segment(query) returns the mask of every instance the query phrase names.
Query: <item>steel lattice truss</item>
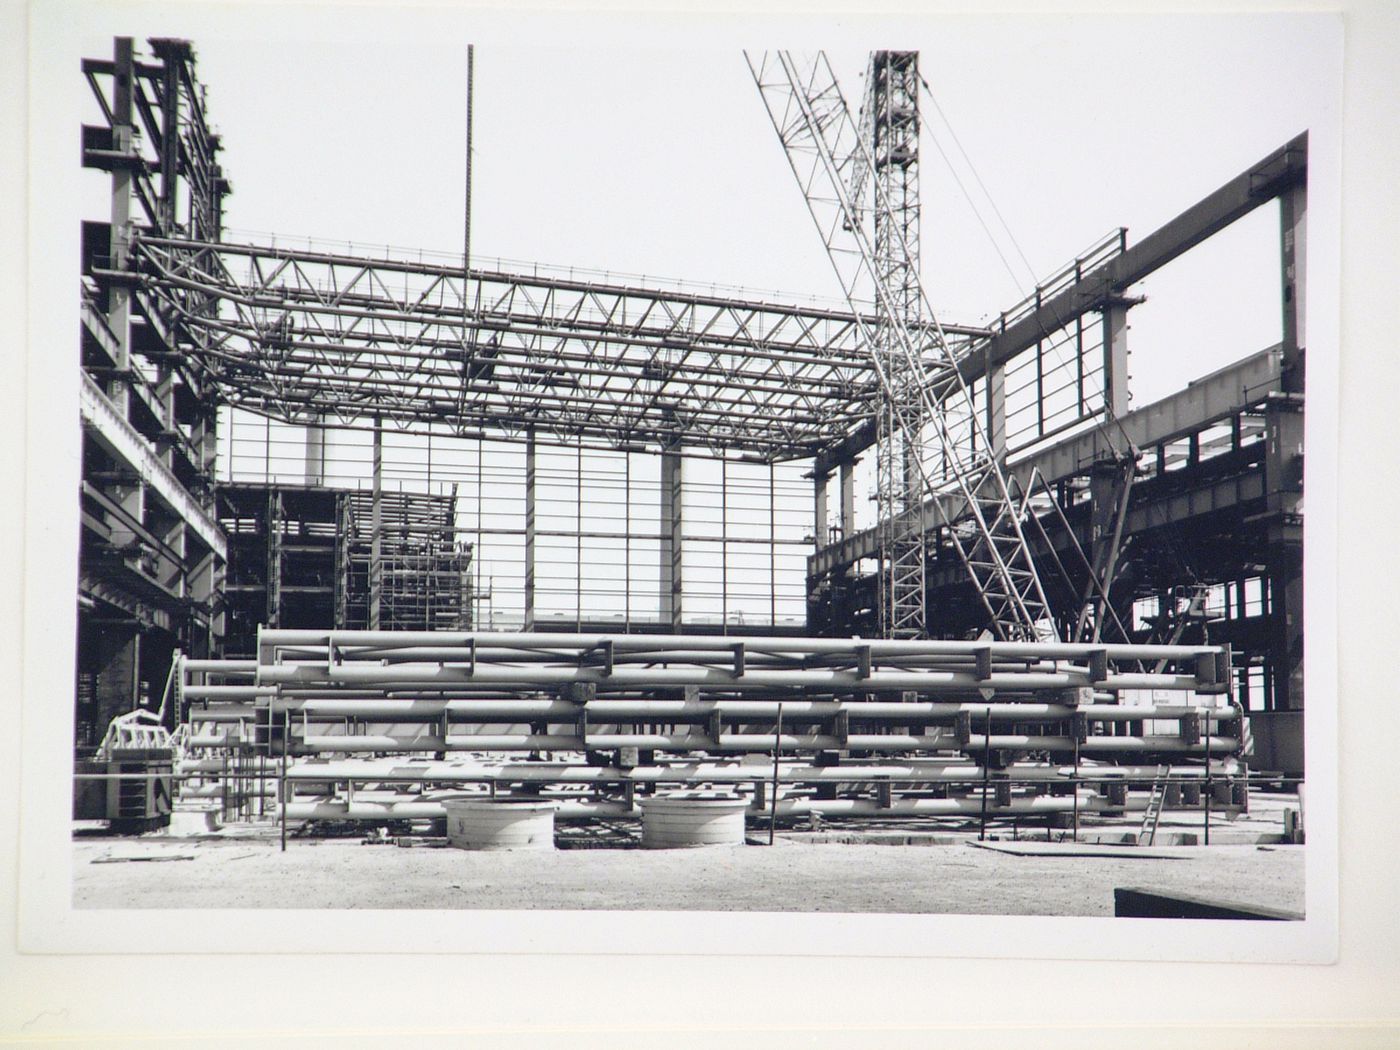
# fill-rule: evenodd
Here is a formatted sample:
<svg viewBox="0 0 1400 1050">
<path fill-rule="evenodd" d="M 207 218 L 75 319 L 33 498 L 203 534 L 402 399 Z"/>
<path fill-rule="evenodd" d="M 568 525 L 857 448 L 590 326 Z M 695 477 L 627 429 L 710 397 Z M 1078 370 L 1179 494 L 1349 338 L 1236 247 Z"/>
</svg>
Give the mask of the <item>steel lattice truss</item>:
<svg viewBox="0 0 1400 1050">
<path fill-rule="evenodd" d="M 867 92 L 860 125 L 861 142 L 869 146 L 875 174 L 875 198 L 884 205 L 872 208 L 874 278 L 888 291 L 891 308 L 907 327 L 918 326 L 921 309 L 919 277 L 919 163 L 918 52 L 872 52 L 867 72 Z M 910 512 L 919 506 L 922 494 L 915 461 L 921 448 L 908 438 L 923 427 L 918 372 L 907 364 L 894 328 L 884 325 L 875 351 L 891 387 L 886 409 L 879 414 L 877 433 L 877 489 L 883 566 L 879 577 L 882 632 L 886 637 L 922 637 L 926 631 L 924 530 L 905 526 Z M 898 424 L 902 418 L 913 422 L 907 430 Z M 854 204 L 853 219 L 863 210 Z M 864 148 L 855 153 L 864 159 Z"/>
<path fill-rule="evenodd" d="M 949 538 L 976 585 L 997 638 L 1033 639 L 1056 631 L 1020 522 L 1026 510 L 1008 487 L 1006 474 L 988 444 L 967 386 L 960 375 L 961 358 L 945 340 L 915 271 L 905 271 L 933 328 L 911 328 L 901 310 L 903 300 L 880 267 L 877 250 L 850 197 L 856 156 L 872 147 L 861 138 L 824 53 L 799 66 L 788 52 L 746 55 L 755 82 L 844 293 L 853 304 L 859 282 L 873 282 L 878 310 L 893 340 L 886 344 L 878 331 L 867 334 L 871 347 L 889 346 L 897 352 L 901 372 L 892 372 L 885 354 L 873 354 L 876 373 L 885 394 L 884 407 L 903 436 L 903 447 L 920 451 L 909 458 L 922 488 L 921 500 L 952 492 L 964 499 L 968 513 L 958 521 L 947 521 Z M 891 216 L 897 211 L 886 196 L 887 180 L 875 178 L 875 212 Z M 907 406 L 901 393 L 917 391 L 916 404 Z M 866 169 L 876 168 L 878 156 L 862 161 Z M 892 234 L 901 234 L 899 222 L 886 224 Z M 913 258 L 906 241 L 902 244 L 905 258 Z"/>
<path fill-rule="evenodd" d="M 360 425 L 373 418 L 445 425 L 458 434 L 521 434 L 528 428 L 601 447 L 701 446 L 736 449 L 771 459 L 809 455 L 848 433 L 874 411 L 878 388 L 858 320 L 850 312 L 474 269 L 465 288 L 461 268 L 404 260 L 381 260 L 247 244 L 200 242 L 138 234 L 133 247 L 143 295 L 153 310 L 179 325 L 193 355 L 230 403 L 291 422 Z M 191 311 L 187 304 L 210 297 L 218 309 Z"/>
</svg>

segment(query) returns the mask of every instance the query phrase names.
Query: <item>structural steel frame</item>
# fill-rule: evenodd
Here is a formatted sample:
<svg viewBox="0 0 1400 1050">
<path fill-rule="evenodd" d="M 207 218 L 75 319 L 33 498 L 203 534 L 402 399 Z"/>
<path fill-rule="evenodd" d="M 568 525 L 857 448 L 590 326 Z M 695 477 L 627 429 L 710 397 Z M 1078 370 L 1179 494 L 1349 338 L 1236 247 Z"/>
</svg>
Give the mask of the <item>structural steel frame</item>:
<svg viewBox="0 0 1400 1050">
<path fill-rule="evenodd" d="M 877 390 L 857 319 L 849 312 L 473 268 L 464 294 L 461 267 L 403 259 L 373 259 L 321 251 L 138 235 L 133 246 L 141 295 L 180 318 L 191 343 L 190 354 L 230 403 L 294 423 L 363 426 L 371 418 L 445 425 L 464 437 L 492 430 L 521 440 L 528 429 L 597 447 L 661 449 L 683 444 L 779 459 L 808 457 L 852 430 L 873 414 Z M 223 304 L 214 315 L 184 313 L 181 303 L 190 296 Z M 985 329 L 953 328 L 952 335 L 965 341 Z"/>
<path fill-rule="evenodd" d="M 1223 698 L 1231 656 L 1221 647 L 871 641 L 778 637 L 735 639 L 659 636 L 447 632 L 263 630 L 255 661 L 181 660 L 176 678 L 184 746 L 180 776 L 212 783 L 234 772 L 241 803 L 265 807 L 272 773 L 278 818 L 286 820 L 385 821 L 442 817 L 443 801 L 473 790 L 555 800 L 564 819 L 636 816 L 635 796 L 669 786 L 739 791 L 751 813 L 786 819 L 806 816 L 921 817 L 1070 820 L 1092 813 L 1118 816 L 1150 810 L 1150 800 L 1128 792 L 1144 783 L 1194 794 L 1217 792 L 1226 811 L 1241 805 L 1245 781 L 1240 710 Z M 1118 690 L 1143 690 L 1150 702 L 1118 703 Z M 772 752 L 775 768 L 746 762 L 744 756 Z"/>
<path fill-rule="evenodd" d="M 843 544 L 828 549 L 819 509 L 814 576 L 840 577 L 867 553 L 872 536 L 855 536 L 851 484 L 854 459 L 875 440 L 883 390 L 864 346 L 888 324 L 876 311 L 776 305 L 746 293 L 706 294 L 474 267 L 468 274 L 450 264 L 223 241 L 222 197 L 229 192 L 187 42 L 152 40 L 159 64 L 140 62 L 120 39 L 114 61 L 86 60 L 82 66 L 108 123 L 83 131 L 83 163 L 113 175 L 112 223 L 84 225 L 83 345 L 102 361 L 85 384 L 85 417 L 94 432 L 104 429 L 103 396 L 120 414 L 167 431 L 150 440 L 147 475 L 157 496 L 168 475 L 148 464 L 162 462 L 188 491 L 186 499 L 166 483 L 182 525 L 171 551 L 204 532 L 214 407 L 222 402 L 307 427 L 397 425 L 532 443 L 552 439 L 594 448 L 660 452 L 678 493 L 682 452 L 702 451 L 769 461 L 813 457 L 821 509 L 827 473 L 840 470 Z M 1010 468 L 1043 463 L 1058 478 L 1084 472 L 1103 456 L 1121 456 L 1173 427 L 1171 411 L 1201 423 L 1201 398 L 1232 400 L 1234 375 L 1268 370 L 1269 397 L 1257 407 L 1268 431 L 1268 480 L 1210 482 L 1252 486 L 1269 539 L 1270 590 L 1280 595 L 1269 649 L 1281 668 L 1280 707 L 1301 706 L 1301 448 L 1303 253 L 1305 238 L 1307 134 L 1289 142 L 1140 242 L 1129 247 L 1122 231 L 986 329 L 945 325 L 947 356 L 920 364 L 946 369 L 985 400 L 988 438 L 997 434 L 998 374 L 1033 355 L 1042 381 L 1044 343 L 1077 327 L 1078 414 L 1067 427 L 1113 421 L 1034 448 Z M 1285 340 L 1265 365 L 1253 357 L 1142 413 L 1127 414 L 1123 341 L 1129 286 L 1250 211 L 1276 198 L 1283 203 Z M 1084 317 L 1094 312 L 1103 319 L 1103 409 L 1084 398 Z M 163 623 L 168 619 L 84 564 L 85 595 Z M 90 494 L 94 536 L 121 531 L 123 495 Z M 965 508 L 923 506 L 920 522 L 957 521 Z M 1131 513 L 1172 515 L 1187 491 Z M 933 345 L 935 330 L 920 320 L 910 325 L 914 345 Z M 679 623 L 679 561 L 670 580 Z M 946 577 L 930 568 L 929 587 L 947 586 Z M 1042 420 L 1036 440 L 1055 439 Z"/>
</svg>

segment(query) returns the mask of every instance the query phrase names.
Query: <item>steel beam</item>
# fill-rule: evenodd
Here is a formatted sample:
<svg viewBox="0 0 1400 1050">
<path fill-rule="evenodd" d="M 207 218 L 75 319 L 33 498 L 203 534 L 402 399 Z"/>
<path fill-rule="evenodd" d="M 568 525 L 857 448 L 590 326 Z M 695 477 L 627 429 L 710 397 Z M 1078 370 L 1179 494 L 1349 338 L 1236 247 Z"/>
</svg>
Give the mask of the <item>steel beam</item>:
<svg viewBox="0 0 1400 1050">
<path fill-rule="evenodd" d="M 1124 442 L 1142 449 L 1175 440 L 1252 407 L 1263 405 L 1270 393 L 1280 388 L 1280 348 L 1275 346 L 1195 381 L 1181 391 L 1122 416 L 1109 435 L 1096 426 L 1010 464 L 1007 471 L 1024 487 L 1035 471 L 1050 484 L 1086 472 L 1096 463 L 1115 456 Z M 878 554 L 877 530 L 870 529 L 845 538 L 808 557 L 808 576 L 819 576 Z M 932 529 L 943 520 L 930 502 L 922 508 L 923 528 Z M 961 503 L 952 499 L 944 511 L 953 521 L 963 513 Z"/>
<path fill-rule="evenodd" d="M 960 359 L 960 372 L 968 383 L 985 377 L 1043 339 L 1088 313 L 1098 311 L 1120 299 L 1127 289 L 1198 244 L 1259 207 L 1279 197 L 1286 208 L 1306 182 L 1308 159 L 1308 136 L 1305 131 L 1137 243 L 1079 279 L 1060 294 L 1051 297 L 1024 318 L 974 343 Z M 817 467 L 857 454 L 876 442 L 874 422 L 860 425 L 817 455 Z M 1126 388 L 1110 386 L 1109 395 L 1123 398 L 1120 407 L 1126 408 Z M 1301 312 L 1303 296 L 1292 292 L 1293 309 Z M 1300 250 L 1292 258 L 1302 258 Z"/>
<path fill-rule="evenodd" d="M 1048 301 L 1024 319 L 992 336 L 967 357 L 961 368 L 967 381 L 977 379 L 1087 312 L 1098 310 L 1141 280 L 1216 233 L 1305 180 L 1308 160 L 1308 137 L 1306 131 L 1273 152 L 1145 238 L 1083 277 L 1080 281 Z"/>
<path fill-rule="evenodd" d="M 204 543 L 221 559 L 227 558 L 227 541 L 213 517 L 200 506 L 165 464 L 161 463 L 151 446 L 135 428 L 124 419 L 91 378 L 84 373 L 79 391 L 80 416 L 94 439 L 118 460 L 129 465 L 149 488 L 183 520 L 187 522 Z"/>
</svg>

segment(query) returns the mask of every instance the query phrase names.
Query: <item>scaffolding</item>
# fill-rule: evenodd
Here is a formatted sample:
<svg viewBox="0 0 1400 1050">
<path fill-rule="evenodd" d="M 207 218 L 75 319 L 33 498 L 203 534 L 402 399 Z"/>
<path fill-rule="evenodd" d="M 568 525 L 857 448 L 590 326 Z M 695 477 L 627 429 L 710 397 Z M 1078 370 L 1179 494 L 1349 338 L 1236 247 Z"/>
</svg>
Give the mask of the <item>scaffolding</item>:
<svg viewBox="0 0 1400 1050">
<path fill-rule="evenodd" d="M 350 629 L 370 627 L 374 595 L 373 578 L 378 560 L 378 626 L 390 630 L 469 630 L 473 620 L 472 545 L 459 538 L 457 497 L 388 492 L 380 495 L 379 551 L 376 555 L 374 495 L 351 491 L 340 496 L 337 530 L 336 625 Z"/>
</svg>

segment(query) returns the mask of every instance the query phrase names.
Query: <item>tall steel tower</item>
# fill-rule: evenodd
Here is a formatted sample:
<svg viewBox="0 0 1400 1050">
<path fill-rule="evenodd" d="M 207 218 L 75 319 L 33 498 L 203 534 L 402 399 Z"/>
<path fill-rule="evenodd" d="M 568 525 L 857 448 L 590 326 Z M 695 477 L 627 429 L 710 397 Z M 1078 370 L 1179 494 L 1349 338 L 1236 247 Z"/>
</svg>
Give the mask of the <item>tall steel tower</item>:
<svg viewBox="0 0 1400 1050">
<path fill-rule="evenodd" d="M 888 292 L 891 307 L 909 331 L 921 331 L 918 69 L 917 51 L 878 51 L 870 55 L 861 123 L 862 135 L 869 142 L 877 205 L 873 210 L 873 260 L 877 280 Z M 881 408 L 877 431 L 877 482 L 881 559 L 879 582 L 881 634 L 894 638 L 922 637 L 925 633 L 925 543 L 918 512 L 922 488 L 918 476 L 919 443 L 907 440 L 908 428 L 921 429 L 922 417 L 917 379 L 901 351 L 897 333 L 891 325 L 881 325 L 874 348 L 890 377 L 891 393 Z"/>
</svg>

